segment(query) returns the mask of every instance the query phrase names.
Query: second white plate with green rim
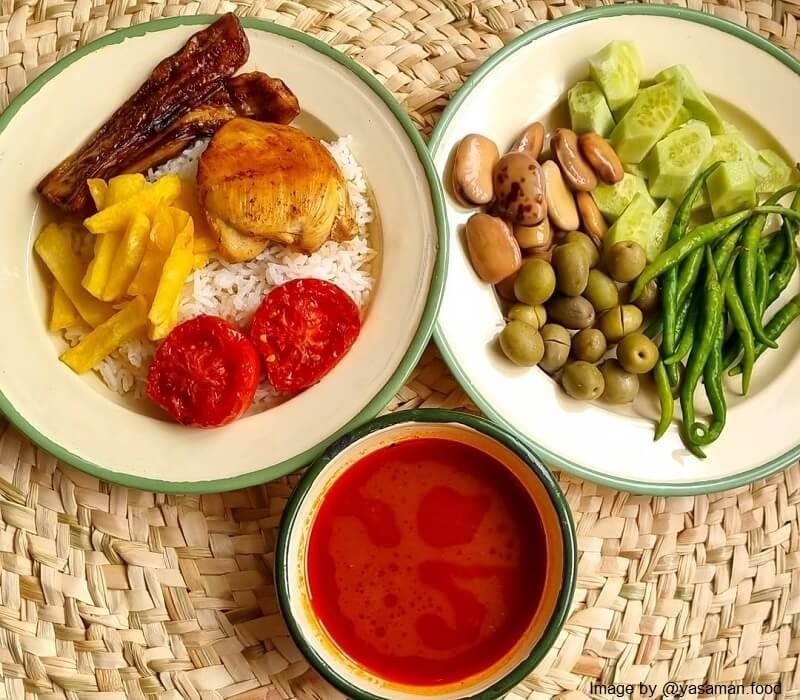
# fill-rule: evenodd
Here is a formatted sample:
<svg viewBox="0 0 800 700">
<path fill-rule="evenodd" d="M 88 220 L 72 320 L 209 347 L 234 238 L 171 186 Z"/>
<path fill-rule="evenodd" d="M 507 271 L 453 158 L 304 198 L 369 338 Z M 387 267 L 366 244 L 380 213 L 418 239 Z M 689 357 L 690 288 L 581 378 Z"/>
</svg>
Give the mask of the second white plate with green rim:
<svg viewBox="0 0 800 700">
<path fill-rule="evenodd" d="M 720 439 L 708 449 L 706 461 L 691 457 L 681 443 L 676 424 L 660 442 L 653 442 L 653 427 L 658 411 L 655 395 L 644 393 L 634 405 L 622 408 L 571 400 L 544 372 L 513 367 L 496 349 L 496 336 L 505 323 L 493 289 L 480 281 L 472 270 L 463 241 L 463 226 L 472 211 L 461 207 L 448 192 L 446 199 L 451 249 L 446 286 L 435 336 L 444 358 L 469 395 L 488 416 L 523 438 L 552 466 L 618 489 L 655 494 L 695 494 L 730 488 L 762 478 L 794 462 L 800 455 L 800 429 L 795 388 L 800 382 L 800 322 L 782 335 L 779 348 L 760 358 L 750 393 L 745 399 L 730 392 L 727 425 Z M 676 63 L 686 64 L 729 121 L 742 129 L 754 145 L 778 146 L 792 162 L 800 160 L 800 139 L 792 97 L 800 92 L 800 62 L 752 32 L 725 21 L 693 11 L 657 6 L 622 5 L 579 12 L 543 25 L 517 39 L 487 61 L 454 97 L 436 128 L 430 145 L 439 174 L 447 182 L 451 154 L 458 141 L 468 133 L 480 133 L 492 138 L 503 152 L 527 124 L 540 119 L 554 125 L 568 87 L 588 75 L 587 58 L 614 39 L 634 40 L 642 56 L 644 78 Z M 797 275 L 776 307 L 800 290 Z"/>
</svg>

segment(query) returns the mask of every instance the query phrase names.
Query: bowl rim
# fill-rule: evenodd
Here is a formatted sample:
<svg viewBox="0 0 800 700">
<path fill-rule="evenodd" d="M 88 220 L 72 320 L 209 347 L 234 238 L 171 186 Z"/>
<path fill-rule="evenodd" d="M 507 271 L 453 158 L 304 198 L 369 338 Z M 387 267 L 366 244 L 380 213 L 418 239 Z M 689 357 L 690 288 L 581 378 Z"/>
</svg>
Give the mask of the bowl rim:
<svg viewBox="0 0 800 700">
<path fill-rule="evenodd" d="M 727 20 L 698 11 L 665 5 L 621 4 L 582 10 L 545 23 L 525 33 L 488 58 L 469 78 L 449 102 L 438 122 L 429 142 L 430 153 L 435 156 L 445 132 L 465 99 L 493 69 L 512 54 L 543 37 L 574 25 L 598 19 L 628 15 L 668 17 L 696 23 L 734 36 L 764 51 L 800 76 L 800 60 L 750 30 Z M 527 443 L 548 463 L 571 474 L 601 485 L 638 494 L 661 496 L 706 494 L 738 487 L 769 476 L 793 464 L 800 456 L 800 445 L 763 464 L 743 472 L 713 479 L 682 484 L 654 484 L 644 481 L 609 475 L 560 457 L 557 453 L 521 435 L 520 439 Z M 463 389 L 486 416 L 507 430 L 518 433 L 479 391 L 459 364 L 437 320 L 433 337 L 445 362 Z"/>
<path fill-rule="evenodd" d="M 577 536 L 571 512 L 565 496 L 552 473 L 529 447 L 512 433 L 479 416 L 452 410 L 430 408 L 399 411 L 379 417 L 349 433 L 335 442 L 310 466 L 294 489 L 282 514 L 275 551 L 274 567 L 277 597 L 282 616 L 293 639 L 308 661 L 330 684 L 349 697 L 359 700 L 385 700 L 381 696 L 365 691 L 342 677 L 319 655 L 312 644 L 307 641 L 291 612 L 290 600 L 290 579 L 288 571 L 289 543 L 302 502 L 315 480 L 329 463 L 354 443 L 375 432 L 409 423 L 423 423 L 458 424 L 475 430 L 495 440 L 517 454 L 538 477 L 550 497 L 560 525 L 563 538 L 564 558 L 562 585 L 550 621 L 528 656 L 496 683 L 479 693 L 469 696 L 464 700 L 494 700 L 504 695 L 531 673 L 550 650 L 565 623 L 571 609 L 577 578 Z"/>
<path fill-rule="evenodd" d="M 138 489 L 168 493 L 207 493 L 228 491 L 253 486 L 277 479 L 299 469 L 315 459 L 334 441 L 357 426 L 375 417 L 403 386 L 421 357 L 430 339 L 443 296 L 449 249 L 448 226 L 444 202 L 444 192 L 431 156 L 421 135 L 402 106 L 378 79 L 351 58 L 320 40 L 302 32 L 266 20 L 244 17 L 237 17 L 246 29 L 269 33 L 301 43 L 347 69 L 367 85 L 388 108 L 409 139 L 425 172 L 436 226 L 435 257 L 427 298 L 419 324 L 406 352 L 387 383 L 377 392 L 355 417 L 325 440 L 287 460 L 236 476 L 204 481 L 180 482 L 148 478 L 111 470 L 85 459 L 61 446 L 39 431 L 18 412 L 0 388 L 0 418 L 4 415 L 21 433 L 61 461 L 106 481 Z M 74 63 L 93 52 L 129 39 L 188 25 L 208 25 L 219 19 L 220 15 L 199 14 L 166 18 L 127 27 L 96 39 L 56 62 L 24 88 L 0 116 L 0 135 L 5 130 L 20 109 L 49 82 Z"/>
</svg>

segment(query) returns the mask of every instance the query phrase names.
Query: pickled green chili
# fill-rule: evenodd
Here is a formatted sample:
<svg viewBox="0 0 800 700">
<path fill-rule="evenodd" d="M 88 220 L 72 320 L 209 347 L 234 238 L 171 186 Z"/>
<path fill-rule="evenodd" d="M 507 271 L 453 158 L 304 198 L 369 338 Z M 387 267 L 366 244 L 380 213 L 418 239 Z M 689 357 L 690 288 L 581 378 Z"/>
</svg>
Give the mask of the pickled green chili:
<svg viewBox="0 0 800 700">
<path fill-rule="evenodd" d="M 702 302 L 702 313 L 698 314 L 696 335 L 698 339 L 690 354 L 680 390 L 680 403 L 684 421 L 683 432 L 684 443 L 689 450 L 698 457 L 706 457 L 695 441 L 692 427 L 696 424 L 694 409 L 694 393 L 717 340 L 718 328 L 723 324 L 723 285 L 727 283 L 732 268 L 736 260 L 737 254 L 732 255 L 722 275 L 718 273 L 711 250 L 707 247 L 705 253 L 707 271 Z"/>
<path fill-rule="evenodd" d="M 795 244 L 795 237 L 797 229 L 793 222 L 786 221 L 783 225 L 780 240 L 784 240 L 784 254 L 782 259 L 775 269 L 773 277 L 769 282 L 765 303 L 767 308 L 780 296 L 788 285 L 798 265 Z"/>
<path fill-rule="evenodd" d="M 800 212 L 784 207 L 765 205 L 738 212 L 697 227 L 672 246 L 661 252 L 654 261 L 647 266 L 636 281 L 630 295 L 630 300 L 635 301 L 642 293 L 646 285 L 679 263 L 695 250 L 712 243 L 732 230 L 735 226 L 749 219 L 755 214 L 774 213 L 796 221 L 800 221 Z M 755 301 L 755 292 L 753 288 L 753 298 Z"/>
<path fill-rule="evenodd" d="M 765 332 L 771 341 L 777 341 L 783 333 L 796 318 L 800 317 L 800 294 L 796 294 L 785 306 L 781 308 L 765 326 Z M 757 360 L 769 347 L 767 344 L 758 342 L 755 349 L 755 356 Z M 729 373 L 732 377 L 742 373 L 742 366 L 736 366 Z"/>
<path fill-rule="evenodd" d="M 662 315 L 663 321 L 662 342 L 662 354 L 669 356 L 674 352 L 678 336 L 677 321 L 678 310 L 682 302 L 680 288 L 689 288 L 694 284 L 702 259 L 702 253 L 699 260 L 692 259 L 691 264 L 695 269 L 693 275 L 687 270 L 687 280 L 679 279 L 677 269 L 673 267 L 666 272 L 662 284 Z M 668 234 L 666 248 L 671 247 L 686 235 L 693 207 L 708 178 L 719 166 L 721 162 L 715 162 L 695 178 L 677 210 Z M 677 385 L 677 371 L 667 366 L 665 370 L 672 386 Z"/>
<path fill-rule="evenodd" d="M 697 445 L 706 446 L 717 440 L 725 426 L 727 411 L 727 407 L 722 380 L 722 349 L 724 338 L 724 325 L 721 321 L 717 326 L 712 349 L 703 370 L 703 385 L 712 410 L 712 418 L 708 426 L 696 421 L 689 428 L 690 439 Z"/>
<path fill-rule="evenodd" d="M 662 360 L 658 360 L 653 370 L 653 377 L 655 382 L 660 408 L 660 416 L 655 431 L 654 440 L 658 440 L 665 434 L 671 423 L 674 415 L 674 408 L 675 400 L 672 391 L 672 387 Z"/>
<path fill-rule="evenodd" d="M 735 280 L 731 277 L 725 285 L 725 301 L 727 310 L 735 330 L 736 334 L 731 337 L 731 343 L 726 345 L 721 362 L 723 370 L 729 367 L 741 354 L 743 374 L 742 379 L 742 394 L 746 395 L 749 390 L 755 358 L 755 339 L 735 284 Z"/>
<path fill-rule="evenodd" d="M 738 284 L 740 296 L 755 336 L 757 340 L 775 348 L 774 342 L 767 338 L 764 330 L 757 285 L 757 272 L 761 239 L 767 218 L 767 211 L 785 196 L 800 189 L 800 185 L 792 185 L 775 192 L 767 201 L 765 206 L 749 220 L 742 237 L 742 250 L 738 271 Z"/>
<path fill-rule="evenodd" d="M 689 305 L 685 323 L 682 329 L 680 337 L 675 349 L 671 355 L 663 358 L 664 366 L 668 367 L 677 363 L 687 356 L 691 350 L 694 344 L 697 319 L 700 309 L 700 298 L 695 296 Z"/>
</svg>

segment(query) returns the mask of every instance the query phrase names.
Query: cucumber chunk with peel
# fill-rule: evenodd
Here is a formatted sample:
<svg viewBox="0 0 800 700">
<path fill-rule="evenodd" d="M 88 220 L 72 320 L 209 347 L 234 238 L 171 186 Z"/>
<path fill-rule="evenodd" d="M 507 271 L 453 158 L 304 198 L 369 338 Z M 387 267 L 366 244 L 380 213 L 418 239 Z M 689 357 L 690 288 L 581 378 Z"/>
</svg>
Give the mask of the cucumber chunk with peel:
<svg viewBox="0 0 800 700">
<path fill-rule="evenodd" d="M 757 193 L 762 194 L 767 194 L 775 192 L 788 184 L 792 181 L 793 171 L 783 158 L 770 149 L 763 149 L 758 151 L 753 166 L 757 176 Z"/>
<path fill-rule="evenodd" d="M 648 203 L 652 212 L 656 207 L 647 190 L 646 182 L 641 178 L 626 172 L 621 180 L 614 185 L 603 183 L 599 184 L 592 193 L 594 199 L 599 209 L 608 222 L 613 222 L 619 217 L 637 195 L 643 196 Z"/>
<path fill-rule="evenodd" d="M 637 194 L 619 217 L 609 229 L 604 239 L 604 247 L 607 251 L 617 243 L 624 241 L 633 241 L 640 244 L 646 252 L 651 235 L 653 216 L 652 200 L 648 196 Z"/>
<path fill-rule="evenodd" d="M 707 189 L 713 214 L 717 218 L 755 206 L 757 201 L 755 181 L 749 164 L 743 161 L 722 163 L 709 177 L 707 183 Z"/>
<path fill-rule="evenodd" d="M 688 110 L 683 105 L 679 110 L 675 118 L 668 129 L 667 134 L 671 133 L 683 125 L 690 120 L 692 116 Z"/>
<path fill-rule="evenodd" d="M 646 159 L 645 166 L 647 171 L 650 194 L 657 199 L 681 199 L 701 169 L 713 146 L 711 134 L 708 126 L 703 121 L 693 120 L 669 134 L 657 143 Z"/>
<path fill-rule="evenodd" d="M 647 261 L 652 262 L 662 252 L 666 245 L 669 230 L 673 222 L 677 209 L 676 205 L 671 200 L 665 200 L 658 208 L 652 216 L 650 235 L 645 249 L 646 253 Z"/>
<path fill-rule="evenodd" d="M 674 81 L 657 84 L 640 92 L 630 108 L 611 134 L 611 144 L 622 161 L 628 163 L 641 163 L 652 148 L 667 132 L 677 115 L 682 104 L 682 98 L 679 86 Z"/>
<path fill-rule="evenodd" d="M 686 66 L 682 65 L 675 65 L 662 71 L 656 75 L 656 82 L 674 81 L 679 85 L 682 92 L 684 105 L 693 118 L 706 122 L 712 134 L 719 134 L 724 132 L 724 124 L 717 110 L 702 90 Z"/>
<path fill-rule="evenodd" d="M 567 98 L 570 115 L 572 130 L 579 134 L 590 132 L 595 132 L 605 137 L 612 131 L 615 125 L 614 119 L 603 94 L 599 87 L 593 81 L 582 81 L 575 84 L 568 92 Z"/>
<path fill-rule="evenodd" d="M 646 171 L 643 165 L 639 164 L 625 163 L 623 166 L 624 171 L 640 178 L 646 180 L 648 176 Z"/>
<path fill-rule="evenodd" d="M 633 101 L 639 88 L 641 69 L 641 59 L 634 43 L 629 41 L 613 41 L 589 59 L 591 77 L 602 89 L 609 107 L 614 111 L 619 109 Z"/>
<path fill-rule="evenodd" d="M 704 168 L 709 166 L 718 161 L 726 162 L 745 162 L 754 174 L 752 163 L 757 154 L 753 147 L 749 144 L 741 133 L 736 130 L 732 130 L 712 137 L 712 148 L 703 166 Z"/>
</svg>

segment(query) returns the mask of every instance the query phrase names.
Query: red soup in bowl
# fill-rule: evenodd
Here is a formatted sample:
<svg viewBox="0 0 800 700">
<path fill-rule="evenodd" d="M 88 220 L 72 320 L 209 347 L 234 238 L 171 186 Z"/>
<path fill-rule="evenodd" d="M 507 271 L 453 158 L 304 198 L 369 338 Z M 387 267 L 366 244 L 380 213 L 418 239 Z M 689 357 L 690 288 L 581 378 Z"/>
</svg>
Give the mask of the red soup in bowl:
<svg viewBox="0 0 800 700">
<path fill-rule="evenodd" d="M 483 421 L 457 414 L 421 411 L 409 416 L 387 416 L 348 437 L 311 468 L 291 500 L 283 521 L 276 566 L 281 607 L 294 637 L 313 665 L 350 697 L 465 697 L 481 693 L 494 698 L 530 672 L 554 638 L 566 612 L 574 581 L 573 533 L 566 508 L 551 475 L 517 442 Z"/>
</svg>

